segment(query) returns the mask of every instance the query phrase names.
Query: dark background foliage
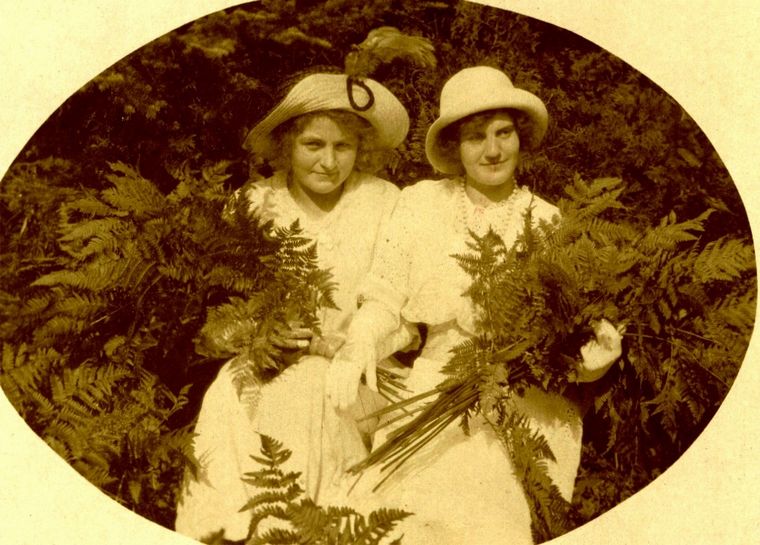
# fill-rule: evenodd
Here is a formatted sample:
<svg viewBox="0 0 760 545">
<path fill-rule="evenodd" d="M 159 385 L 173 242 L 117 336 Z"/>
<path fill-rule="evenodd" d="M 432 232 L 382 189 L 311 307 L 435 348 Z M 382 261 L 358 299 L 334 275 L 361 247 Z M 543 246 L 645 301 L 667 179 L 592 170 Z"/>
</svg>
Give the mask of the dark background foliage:
<svg viewBox="0 0 760 545">
<path fill-rule="evenodd" d="M 44 274 L 74 265 L 60 246 L 61 228 L 55 221 L 64 203 L 110 189 L 111 162 L 127 164 L 165 195 L 172 195 L 181 183 L 192 186 L 193 205 L 207 211 L 250 178 L 268 174 L 267 166 L 246 155 L 240 145 L 248 129 L 278 101 L 287 86 L 308 70 L 342 70 L 345 55 L 374 28 L 385 25 L 426 37 L 435 45 L 439 68 L 431 72 L 397 60 L 372 75 L 392 89 L 408 109 L 413 122 L 409 137 L 385 170 L 386 177 L 401 186 L 434 175 L 424 159 L 424 133 L 435 117 L 439 90 L 449 76 L 467 65 L 486 64 L 504 69 L 516 83 L 545 99 L 552 120 L 543 148 L 525 157 L 519 180 L 553 202 L 577 173 L 587 180 L 604 176 L 621 176 L 626 186 L 618 219 L 652 225 L 673 210 L 679 219 L 695 217 L 708 208 L 716 210 L 705 224 L 704 243 L 726 235 L 746 240 L 750 235 L 745 209 L 721 161 L 697 125 L 675 101 L 644 76 L 582 38 L 554 26 L 511 13 L 464 2 L 371 0 L 272 0 L 229 8 L 194 22 L 161 37 L 115 64 L 66 101 L 31 139 L 0 184 L 0 294 L 4 351 L 4 377 L 25 361 L 18 356 L 23 343 L 37 366 L 56 361 L 56 369 L 78 368 L 83 361 L 101 361 L 108 338 L 79 358 L 61 358 L 45 350 L 63 348 L 45 344 L 29 309 L 41 289 L 31 283 Z M 185 292 L 194 304 L 151 324 L 151 338 L 135 348 L 139 354 L 162 347 L 160 359 L 140 357 L 138 368 L 158 378 L 160 394 L 136 400 L 132 392 L 146 392 L 147 385 L 127 379 L 118 402 L 144 408 L 156 403 L 162 424 L 156 440 L 191 423 L 205 388 L 222 360 L 201 357 L 192 350 L 207 304 L 213 303 L 191 283 L 164 287 L 150 307 Z M 614 453 L 603 455 L 606 427 L 589 420 L 585 465 L 592 473 L 582 475 L 578 488 L 586 494 L 581 510 L 588 519 L 612 506 L 647 483 L 616 468 Z M 136 493 L 134 469 L 124 467 L 127 447 L 117 439 L 113 458 L 83 461 L 83 474 L 93 467 L 124 480 L 114 494 L 135 510 L 164 524 L 171 525 L 173 490 L 180 462 L 172 453 L 166 460 L 141 462 L 167 477 L 153 488 L 152 502 L 130 500 Z M 47 426 L 38 409 L 43 402 L 16 399 L 16 406 L 37 432 Z M 643 477 L 651 479 L 676 459 L 694 438 L 690 435 L 670 458 L 654 460 Z M 201 232 L 204 225 L 191 226 L 178 215 L 165 214 L 170 230 Z M 205 179 L 219 191 L 213 198 L 188 181 Z M 128 333 L 140 316 L 119 314 Z M 192 269 L 202 256 L 197 252 L 185 265 Z M 77 331 L 70 331 L 66 346 L 76 344 Z M 119 293 L 110 302 L 109 313 L 120 305 Z M 737 369 L 730 368 L 725 377 L 729 385 Z M 139 421 L 139 410 L 129 422 Z"/>
</svg>

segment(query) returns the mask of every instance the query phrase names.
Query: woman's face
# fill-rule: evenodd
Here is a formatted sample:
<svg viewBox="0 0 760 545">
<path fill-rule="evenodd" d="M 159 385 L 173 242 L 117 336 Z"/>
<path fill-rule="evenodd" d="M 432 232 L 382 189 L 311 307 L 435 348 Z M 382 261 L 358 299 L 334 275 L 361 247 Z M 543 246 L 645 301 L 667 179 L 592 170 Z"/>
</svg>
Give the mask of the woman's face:
<svg viewBox="0 0 760 545">
<path fill-rule="evenodd" d="M 321 116 L 311 119 L 301 132 L 294 138 L 291 159 L 292 181 L 307 193 L 326 195 L 339 190 L 352 171 L 356 160 L 358 147 L 358 136 L 344 129 L 329 117 Z"/>
<path fill-rule="evenodd" d="M 480 117 L 463 123 L 459 131 L 459 149 L 460 159 L 466 173 L 468 183 L 485 186 L 497 186 L 513 181 L 515 172 L 519 159 L 520 142 L 512 116 L 507 112 L 500 112 L 484 117 Z"/>
</svg>

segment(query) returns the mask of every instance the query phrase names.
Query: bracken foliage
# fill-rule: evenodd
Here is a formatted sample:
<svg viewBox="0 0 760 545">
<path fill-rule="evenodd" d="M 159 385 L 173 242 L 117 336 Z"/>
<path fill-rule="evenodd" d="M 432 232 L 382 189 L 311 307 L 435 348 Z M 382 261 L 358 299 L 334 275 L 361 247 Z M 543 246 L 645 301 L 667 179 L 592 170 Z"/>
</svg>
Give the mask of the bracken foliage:
<svg viewBox="0 0 760 545">
<path fill-rule="evenodd" d="M 132 169 L 118 162 L 108 177 L 112 187 L 98 191 L 78 191 L 60 206 L 57 230 L 60 251 L 40 264 L 41 274 L 25 288 L 5 295 L 1 384 L 7 396 L 33 429 L 58 453 L 93 483 L 135 511 L 169 525 L 173 517 L 177 486 L 185 467 L 192 464 L 190 429 L 178 417 L 191 394 L 195 367 L 217 369 L 220 360 L 240 353 L 249 364 L 235 366 L 241 380 L 264 380 L 285 366 L 285 359 L 271 341 L 276 328 L 295 318 L 314 325 L 316 306 L 331 304 L 329 276 L 317 269 L 314 248 L 299 235 L 298 225 L 275 231 L 257 221 L 244 203 L 230 197 L 223 187 L 223 165 L 197 175 L 183 171 L 174 191 L 166 195 Z M 246 324 L 244 340 L 238 334 L 217 336 L 221 317 L 233 312 L 235 323 Z M 204 333 L 213 332 L 213 347 Z"/>
<path fill-rule="evenodd" d="M 398 522 L 410 515 L 406 512 L 395 509 L 381 509 L 372 512 L 366 517 L 347 507 L 323 507 L 304 497 L 304 491 L 297 482 L 300 473 L 284 471 L 281 466 L 290 458 L 292 452 L 283 447 L 282 443 L 266 435 L 262 435 L 260 455 L 251 457 L 261 465 L 262 469 L 245 474 L 243 480 L 263 491 L 250 500 L 241 510 L 251 510 L 251 520 L 246 545 L 286 544 L 319 545 L 378 545 L 382 543 L 400 544 L 400 537 L 392 540 L 390 534 Z"/>
<path fill-rule="evenodd" d="M 236 211 L 234 191 L 250 180 L 269 175 L 272 169 L 240 148 L 247 131 L 283 96 L 285 88 L 308 71 L 343 71 L 349 56 L 373 29 L 389 26 L 432 43 L 438 67 L 393 56 L 369 74 L 397 94 L 412 118 L 409 136 L 380 174 L 401 186 L 435 176 L 424 156 L 425 133 L 436 116 L 440 88 L 460 68 L 484 63 L 505 70 L 517 85 L 541 96 L 550 112 L 550 127 L 541 149 L 523 154 L 518 180 L 543 198 L 557 203 L 569 182 L 579 177 L 563 211 L 565 220 L 555 234 L 536 232 L 540 261 L 524 248 L 514 258 L 530 264 L 528 280 L 544 286 L 521 302 L 528 313 L 514 313 L 516 292 L 499 289 L 524 277 L 506 275 L 509 252 L 491 237 L 474 242 L 473 255 L 461 258 L 476 280 L 471 295 L 492 312 L 483 337 L 456 350 L 452 381 L 474 369 L 502 369 L 462 384 L 460 406 L 486 406 L 498 416 L 500 398 L 482 384 L 503 382 L 509 361 L 509 380 L 562 389 L 565 365 L 587 337 L 589 321 L 603 317 L 628 324 L 623 363 L 586 391 L 584 453 L 569 526 L 598 515 L 642 487 L 674 461 L 703 429 L 735 378 L 754 322 L 755 282 L 749 227 L 740 196 L 712 146 L 689 115 L 654 83 L 618 59 L 570 32 L 513 13 L 456 0 L 266 0 L 232 7 L 200 19 L 159 38 L 105 70 L 64 103 L 38 131 L 0 182 L 0 336 L 3 346 L 1 382 L 5 393 L 33 429 L 78 470 L 123 504 L 162 524 L 171 525 L 178 482 L 189 459 L 189 430 L 205 390 L 224 358 L 235 358 L 238 382 L 267 380 L 288 362 L 271 343 L 282 325 L 296 317 L 311 324 L 315 306 L 329 303 L 331 283 L 314 265 L 314 252 L 295 226 L 277 232 Z M 518 452 L 532 451 L 537 438 L 506 414 L 492 421 Z M 527 488 L 547 488 L 539 459 L 519 456 L 515 465 L 526 468 Z M 555 535 L 569 525 L 540 517 L 537 536 Z M 455 407 L 437 406 L 455 422 L 463 414 Z M 498 276 L 478 277 L 478 269 L 500 266 Z M 431 50 L 414 40 L 423 58 Z M 540 500 L 533 514 L 553 504 Z M 556 503 L 550 510 L 568 519 Z M 251 355 L 256 367 L 241 365 Z"/>
</svg>

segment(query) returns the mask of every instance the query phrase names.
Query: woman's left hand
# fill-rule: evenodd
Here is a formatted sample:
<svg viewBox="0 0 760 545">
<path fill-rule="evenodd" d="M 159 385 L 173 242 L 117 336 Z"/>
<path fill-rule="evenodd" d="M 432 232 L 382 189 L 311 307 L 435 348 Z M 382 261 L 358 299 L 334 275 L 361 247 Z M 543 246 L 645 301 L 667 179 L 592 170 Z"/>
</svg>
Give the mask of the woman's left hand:
<svg viewBox="0 0 760 545">
<path fill-rule="evenodd" d="M 361 376 L 365 375 L 367 385 L 372 391 L 377 391 L 376 370 L 376 362 L 375 353 L 371 346 L 362 346 L 361 344 L 347 343 L 338 350 L 330 364 L 327 371 L 326 390 L 327 395 L 336 409 L 346 410 L 356 402 Z"/>
<path fill-rule="evenodd" d="M 624 324 L 616 328 L 607 320 L 603 319 L 593 325 L 596 339 L 591 340 L 580 349 L 582 360 L 577 369 L 578 374 L 577 382 L 592 382 L 601 378 L 622 354 L 622 335 L 625 329 Z"/>
</svg>

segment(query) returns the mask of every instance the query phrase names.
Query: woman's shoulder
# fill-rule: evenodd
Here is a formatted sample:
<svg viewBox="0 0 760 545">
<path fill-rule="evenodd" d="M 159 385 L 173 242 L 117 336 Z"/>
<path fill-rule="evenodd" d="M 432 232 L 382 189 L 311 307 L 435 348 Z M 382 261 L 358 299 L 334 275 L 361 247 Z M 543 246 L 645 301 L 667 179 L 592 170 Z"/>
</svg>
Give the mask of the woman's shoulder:
<svg viewBox="0 0 760 545">
<path fill-rule="evenodd" d="M 242 186 L 240 191 L 246 196 L 250 195 L 253 196 L 257 194 L 273 192 L 273 191 L 287 189 L 287 182 L 284 174 L 277 172 L 268 178 L 250 179 Z"/>
<path fill-rule="evenodd" d="M 236 195 L 244 197 L 249 201 L 255 201 L 260 199 L 264 196 L 273 193 L 281 184 L 279 178 L 279 176 L 275 175 L 265 179 L 251 179 L 244 183 L 235 193 Z"/>
<path fill-rule="evenodd" d="M 287 192 L 287 183 L 284 175 L 276 172 L 274 176 L 264 179 L 250 180 L 234 193 L 234 198 L 242 198 L 247 205 L 249 213 L 256 215 L 265 220 L 275 219 L 281 215 L 288 208 L 285 196 Z"/>
<path fill-rule="evenodd" d="M 383 195 L 397 198 L 401 190 L 396 185 L 389 181 L 372 174 L 360 172 L 356 179 L 356 190 L 365 193 L 369 193 L 377 195 Z"/>
<path fill-rule="evenodd" d="M 457 179 L 444 178 L 442 179 L 423 179 L 401 189 L 401 199 L 409 202 L 424 203 L 426 204 L 440 200 L 445 200 L 449 199 L 455 195 L 458 185 Z"/>
<path fill-rule="evenodd" d="M 524 188 L 522 192 L 522 198 L 526 209 L 530 206 L 533 217 L 537 220 L 543 220 L 550 222 L 559 217 L 559 208 L 546 200 Z"/>
<path fill-rule="evenodd" d="M 457 188 L 458 179 L 446 178 L 440 179 L 424 179 L 416 182 L 403 188 L 402 191 L 411 194 L 439 194 L 437 193 L 445 194 L 452 192 Z"/>
</svg>

